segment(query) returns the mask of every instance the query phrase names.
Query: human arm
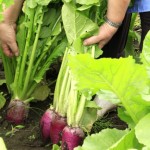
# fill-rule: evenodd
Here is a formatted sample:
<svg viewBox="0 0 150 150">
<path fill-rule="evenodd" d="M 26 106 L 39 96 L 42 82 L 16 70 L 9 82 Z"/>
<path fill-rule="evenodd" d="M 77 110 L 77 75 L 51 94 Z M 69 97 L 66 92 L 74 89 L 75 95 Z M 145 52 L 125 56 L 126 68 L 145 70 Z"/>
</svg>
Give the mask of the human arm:
<svg viewBox="0 0 150 150">
<path fill-rule="evenodd" d="M 130 2 L 130 0 L 108 0 L 107 11 L 106 15 L 109 20 L 114 23 L 118 24 L 122 23 L 123 19 L 124 19 L 126 11 L 127 11 L 128 6 Z M 93 44 L 98 43 L 99 47 L 101 48 L 105 47 L 103 46 L 109 42 L 109 41 L 117 31 L 119 29 L 115 27 L 114 27 L 108 23 L 106 22 L 101 26 L 100 26 L 98 35 L 90 37 L 84 40 L 84 45 L 89 45 Z"/>
<path fill-rule="evenodd" d="M 4 18 L 2 22 L 0 24 L 0 44 L 4 53 L 8 56 L 10 57 L 15 55 L 16 56 L 20 55 L 19 54 L 19 51 L 16 40 L 16 30 L 15 32 L 16 26 L 16 22 L 17 20 L 22 7 L 22 5 L 24 1 L 25 0 L 14 0 L 14 4 L 5 10 L 4 10 L 3 14 Z"/>
</svg>

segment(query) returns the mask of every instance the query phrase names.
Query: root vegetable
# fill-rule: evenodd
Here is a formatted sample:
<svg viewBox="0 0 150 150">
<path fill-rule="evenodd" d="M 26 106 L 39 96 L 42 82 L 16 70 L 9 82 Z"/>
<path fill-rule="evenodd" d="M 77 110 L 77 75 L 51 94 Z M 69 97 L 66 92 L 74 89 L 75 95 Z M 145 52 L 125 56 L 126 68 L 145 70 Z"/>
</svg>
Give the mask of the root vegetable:
<svg viewBox="0 0 150 150">
<path fill-rule="evenodd" d="M 64 128 L 67 124 L 66 119 L 66 117 L 63 117 L 58 114 L 56 114 L 54 119 L 53 120 L 52 124 L 51 122 L 50 134 L 50 138 L 53 144 L 58 144 L 60 140 L 61 140 L 62 132 Z"/>
<path fill-rule="evenodd" d="M 80 145 L 82 145 L 84 138 L 85 135 L 82 129 L 78 127 L 77 128 L 73 127 L 74 128 L 67 126 L 63 129 L 62 136 L 62 144 L 61 146 L 62 150 L 72 150 L 76 147 Z"/>
<path fill-rule="evenodd" d="M 47 109 L 46 111 L 41 118 L 40 123 L 40 128 L 43 142 L 46 144 L 50 139 L 50 132 L 51 124 L 55 116 L 55 111 L 51 109 Z"/>
<path fill-rule="evenodd" d="M 16 99 L 15 100 L 11 100 L 8 106 L 6 117 L 7 120 L 12 123 L 16 124 L 20 124 L 22 123 L 27 119 L 29 110 L 29 104 L 23 102 L 23 101 Z"/>
</svg>

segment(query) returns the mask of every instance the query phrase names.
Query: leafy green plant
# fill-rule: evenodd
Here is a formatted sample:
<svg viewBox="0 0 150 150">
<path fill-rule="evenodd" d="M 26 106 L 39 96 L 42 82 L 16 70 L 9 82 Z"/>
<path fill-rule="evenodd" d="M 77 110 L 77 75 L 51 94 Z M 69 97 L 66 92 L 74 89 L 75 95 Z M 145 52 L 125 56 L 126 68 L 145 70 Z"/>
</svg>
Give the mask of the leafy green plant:
<svg viewBox="0 0 150 150">
<path fill-rule="evenodd" d="M 141 59 L 142 64 L 136 64 L 134 59 L 131 56 L 127 58 L 113 59 L 104 58 L 99 60 L 95 60 L 88 55 L 87 54 L 74 56 L 70 56 L 69 61 L 69 65 L 73 73 L 74 77 L 77 82 L 76 84 L 79 90 L 86 94 L 90 91 L 94 94 L 97 93 L 100 98 L 108 100 L 113 103 L 123 106 L 118 109 L 118 114 L 120 118 L 128 124 L 128 129 L 123 131 L 115 129 L 105 129 L 98 133 L 94 135 L 88 136 L 84 142 L 82 147 L 75 148 L 81 150 L 93 148 L 93 146 L 97 146 L 103 150 L 109 149 L 112 150 L 122 149 L 123 150 L 134 148 L 135 149 L 149 149 L 150 147 L 148 138 L 149 134 L 149 125 L 148 121 L 150 116 L 149 111 L 150 111 L 149 106 L 150 105 L 149 100 L 150 95 L 149 90 L 150 86 L 149 85 L 149 44 L 150 32 L 145 40 L 143 51 L 141 56 L 142 60 Z M 116 136 L 119 138 L 115 140 Z"/>
<path fill-rule="evenodd" d="M 89 132 L 91 128 L 93 123 L 97 118 L 96 112 L 97 106 L 92 100 L 91 102 L 91 97 L 86 97 L 79 92 L 75 87 L 74 83 L 75 83 L 73 79 L 67 64 L 68 64 L 68 54 L 75 55 L 78 53 L 90 53 L 93 57 L 100 56 L 101 52 L 95 45 L 90 47 L 83 47 L 83 39 L 98 32 L 98 23 L 102 23 L 102 19 L 97 13 L 104 12 L 99 8 L 103 6 L 100 1 L 95 1 L 87 1 L 83 2 L 79 1 L 73 2 L 75 1 L 64 1 L 64 4 L 62 8 L 62 15 L 63 25 L 67 38 L 68 42 L 68 46 L 65 52 L 59 73 L 57 80 L 54 95 L 53 107 L 52 105 L 49 110 L 46 111 L 42 117 L 41 122 L 42 132 L 44 139 L 49 138 L 49 137 L 46 133 L 50 133 L 50 137 L 53 144 L 58 144 L 61 139 L 62 141 L 62 149 L 66 145 L 70 149 L 72 149 L 78 145 L 82 143 L 84 136 L 84 131 Z M 62 123 L 61 118 L 64 118 L 65 122 Z M 66 137 L 66 132 L 70 133 L 68 137 Z M 50 118 L 48 123 L 46 118 Z M 73 140 L 68 142 L 67 139 Z M 98 11 L 95 11 L 95 7 Z M 66 116 L 67 118 L 67 124 L 66 122 Z M 62 139 L 61 136 L 61 131 L 62 133 Z"/>
<path fill-rule="evenodd" d="M 36 0 L 33 1 L 27 0 L 24 3 L 22 11 L 17 24 L 18 25 L 17 34 L 17 40 L 20 52 L 19 57 L 9 58 L 2 53 L 2 57 L 4 66 L 6 81 L 7 86 L 11 95 L 11 101 L 8 107 L 7 116 L 8 120 L 17 124 L 23 122 L 27 116 L 29 107 L 29 102 L 34 100 L 34 95 L 32 95 L 37 87 L 43 79 L 46 72 L 50 66 L 58 57 L 63 55 L 66 45 L 66 41 L 63 29 L 62 30 L 61 15 L 61 5 L 57 5 L 56 9 L 55 5 L 57 1 L 47 0 L 43 2 Z M 18 112 L 22 110 L 22 113 Z M 19 116 L 20 113 L 23 116 Z M 21 104 L 21 108 L 19 107 Z M 62 39 L 63 36 L 63 41 Z"/>
</svg>

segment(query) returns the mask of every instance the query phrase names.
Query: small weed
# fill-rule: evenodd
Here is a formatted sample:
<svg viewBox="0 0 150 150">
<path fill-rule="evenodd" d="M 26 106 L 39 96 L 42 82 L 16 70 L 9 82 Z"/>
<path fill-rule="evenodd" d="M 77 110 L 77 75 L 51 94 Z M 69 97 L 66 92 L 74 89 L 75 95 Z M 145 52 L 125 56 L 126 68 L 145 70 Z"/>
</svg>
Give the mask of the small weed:
<svg viewBox="0 0 150 150">
<path fill-rule="evenodd" d="M 26 126 L 21 125 L 13 126 L 11 124 L 11 130 L 7 132 L 6 132 L 5 136 L 10 136 L 11 137 L 15 135 L 15 133 L 21 129 L 22 129 Z"/>
<path fill-rule="evenodd" d="M 29 141 L 31 141 L 35 140 L 35 135 L 34 134 L 28 137 Z"/>
</svg>

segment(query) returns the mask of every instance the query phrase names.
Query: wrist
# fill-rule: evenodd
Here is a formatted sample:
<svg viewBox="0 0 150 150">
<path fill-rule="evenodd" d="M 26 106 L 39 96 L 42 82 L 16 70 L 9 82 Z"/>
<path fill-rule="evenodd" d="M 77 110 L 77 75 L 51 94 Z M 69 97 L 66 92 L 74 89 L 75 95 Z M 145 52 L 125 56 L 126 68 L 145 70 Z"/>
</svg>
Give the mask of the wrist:
<svg viewBox="0 0 150 150">
<path fill-rule="evenodd" d="M 9 24 L 13 24 L 16 23 L 17 20 L 16 17 L 12 16 L 11 12 L 7 11 L 3 13 L 4 19 L 3 18 L 3 23 Z"/>
<path fill-rule="evenodd" d="M 106 16 L 104 17 L 105 23 L 106 23 L 113 27 L 118 29 L 120 27 L 122 23 L 120 22 L 115 22 L 111 20 Z"/>
<path fill-rule="evenodd" d="M 15 25 L 16 23 L 16 22 L 12 20 L 8 20 L 4 19 L 4 20 L 0 22 L 0 26 L 2 24 L 4 24 L 7 25 L 5 24 L 10 25 Z"/>
</svg>

